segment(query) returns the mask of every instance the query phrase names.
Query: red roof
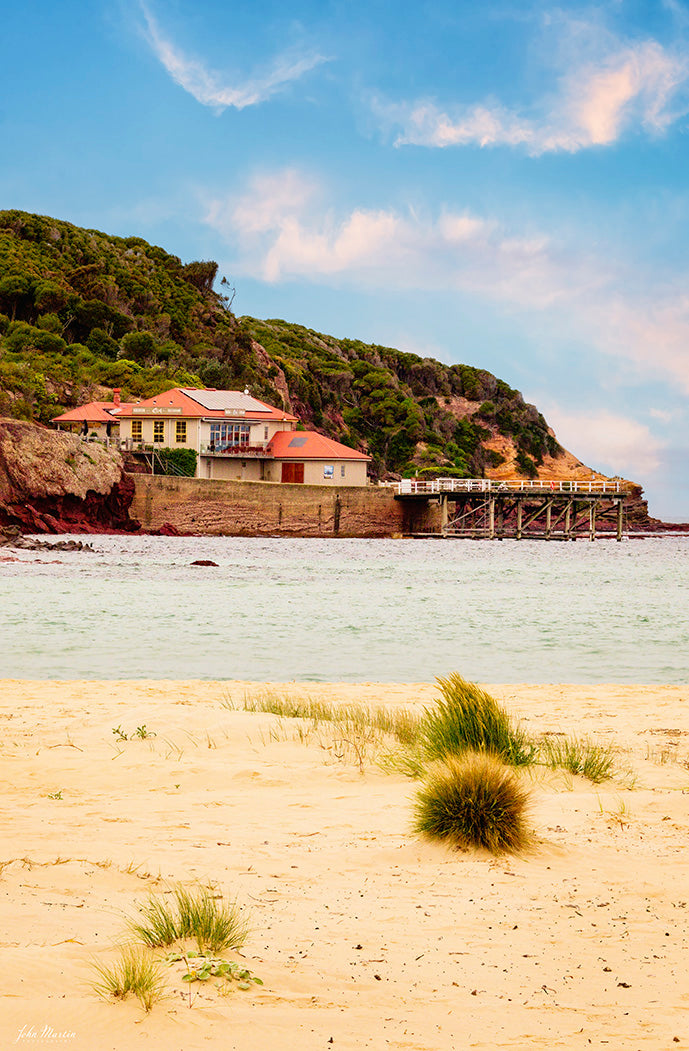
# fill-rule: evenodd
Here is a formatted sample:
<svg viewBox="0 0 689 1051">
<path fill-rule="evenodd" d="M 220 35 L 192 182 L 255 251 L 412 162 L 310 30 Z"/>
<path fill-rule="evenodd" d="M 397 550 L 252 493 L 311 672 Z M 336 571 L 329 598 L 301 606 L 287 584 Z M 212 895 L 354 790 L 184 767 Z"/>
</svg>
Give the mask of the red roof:
<svg viewBox="0 0 689 1051">
<path fill-rule="evenodd" d="M 52 422 L 60 423 L 65 422 L 91 422 L 95 423 L 108 422 L 117 422 L 116 407 L 114 402 L 103 402 L 98 401 L 85 404 L 53 418 Z M 131 408 L 129 403 L 121 403 L 119 410 Z"/>
<path fill-rule="evenodd" d="M 275 458 L 282 460 L 345 460 L 368 461 L 372 458 L 365 454 L 346 446 L 314 431 L 282 431 L 276 433 L 268 444 L 268 449 Z"/>
<path fill-rule="evenodd" d="M 284 410 L 273 407 L 239 391 L 222 391 L 186 388 L 174 388 L 151 398 L 121 407 L 116 415 L 137 418 L 141 410 L 157 408 L 162 409 L 179 409 L 178 418 L 227 419 L 228 415 L 256 421 L 285 421 L 296 422 L 298 418 Z"/>
</svg>

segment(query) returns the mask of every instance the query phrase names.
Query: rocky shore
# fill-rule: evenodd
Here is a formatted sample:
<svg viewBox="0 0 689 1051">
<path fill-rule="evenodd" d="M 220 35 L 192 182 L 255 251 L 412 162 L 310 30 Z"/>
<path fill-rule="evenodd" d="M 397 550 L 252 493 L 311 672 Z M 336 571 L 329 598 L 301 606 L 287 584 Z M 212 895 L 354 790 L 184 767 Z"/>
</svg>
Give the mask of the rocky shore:
<svg viewBox="0 0 689 1051">
<path fill-rule="evenodd" d="M 0 418 L 0 530 L 6 532 L 8 527 L 14 527 L 22 533 L 103 533 L 137 531 L 140 525 L 129 514 L 134 494 L 134 481 L 124 470 L 120 453 L 96 443 L 85 443 L 75 435 L 51 430 L 29 422 Z"/>
</svg>

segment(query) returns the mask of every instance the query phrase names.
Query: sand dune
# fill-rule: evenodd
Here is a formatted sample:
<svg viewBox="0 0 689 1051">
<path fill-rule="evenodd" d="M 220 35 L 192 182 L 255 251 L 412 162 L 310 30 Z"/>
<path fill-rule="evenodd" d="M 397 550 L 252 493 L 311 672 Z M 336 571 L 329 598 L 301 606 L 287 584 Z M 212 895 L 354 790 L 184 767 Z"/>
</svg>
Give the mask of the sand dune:
<svg viewBox="0 0 689 1051">
<path fill-rule="evenodd" d="M 0 682 L 0 773 L 3 799 L 0 856 L 0 923 L 3 969 L 0 1045 L 84 1049 L 301 1049 L 537 1049 L 570 1048 L 652 1049 L 689 1047 L 687 960 L 689 944 L 689 687 L 505 685 L 491 688 L 534 733 L 566 731 L 612 740 L 637 776 L 634 788 L 615 783 L 599 788 L 565 774 L 534 773 L 536 852 L 527 858 L 498 860 L 419 842 L 408 831 L 415 783 L 367 764 L 364 771 L 314 735 L 306 745 L 277 731 L 275 717 L 228 709 L 222 702 L 257 687 L 224 682 Z M 241 956 L 265 985 L 221 996 L 216 982 L 190 987 L 182 982 L 180 966 L 166 968 L 168 995 L 147 1016 L 134 1000 L 106 1003 L 90 987 L 92 959 L 107 961 L 138 901 L 172 881 L 212 881 L 248 908 L 253 930 Z M 287 685 L 289 692 L 394 705 L 420 705 L 435 696 L 432 685 Z M 144 724 L 155 736 L 116 742 L 113 727 L 131 733 Z"/>
</svg>

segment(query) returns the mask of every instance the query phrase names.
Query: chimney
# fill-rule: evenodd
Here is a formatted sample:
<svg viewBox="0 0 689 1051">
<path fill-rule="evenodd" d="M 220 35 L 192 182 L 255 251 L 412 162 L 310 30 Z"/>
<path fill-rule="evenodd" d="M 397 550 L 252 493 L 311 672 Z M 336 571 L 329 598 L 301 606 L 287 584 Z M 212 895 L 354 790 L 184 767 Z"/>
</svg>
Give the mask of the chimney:
<svg viewBox="0 0 689 1051">
<path fill-rule="evenodd" d="M 113 401 L 115 407 L 119 407 L 121 402 L 120 401 L 120 396 L 121 388 L 115 388 L 113 391 Z"/>
</svg>

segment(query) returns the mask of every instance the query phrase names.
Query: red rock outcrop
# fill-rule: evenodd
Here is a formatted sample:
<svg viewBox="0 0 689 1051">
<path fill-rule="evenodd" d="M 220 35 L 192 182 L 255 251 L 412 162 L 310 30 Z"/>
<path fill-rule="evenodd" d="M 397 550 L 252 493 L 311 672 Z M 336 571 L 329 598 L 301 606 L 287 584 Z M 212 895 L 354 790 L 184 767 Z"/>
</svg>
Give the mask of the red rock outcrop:
<svg viewBox="0 0 689 1051">
<path fill-rule="evenodd" d="M 120 453 L 94 443 L 85 443 L 75 435 L 50 430 L 32 423 L 0 417 L 0 526 L 17 526 L 24 532 L 47 533 L 80 532 L 90 533 L 137 530 L 140 525 L 128 516 L 134 493 L 134 480 L 124 473 Z"/>
</svg>

